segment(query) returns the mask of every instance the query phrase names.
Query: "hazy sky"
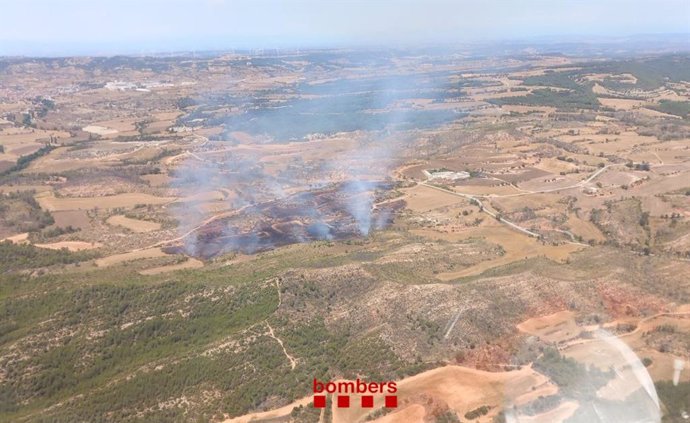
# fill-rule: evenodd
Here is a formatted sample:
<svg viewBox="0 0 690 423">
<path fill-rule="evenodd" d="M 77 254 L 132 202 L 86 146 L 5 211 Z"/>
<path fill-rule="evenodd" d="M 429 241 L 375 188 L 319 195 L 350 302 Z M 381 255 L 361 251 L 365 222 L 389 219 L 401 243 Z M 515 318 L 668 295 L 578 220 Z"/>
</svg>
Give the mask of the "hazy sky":
<svg viewBox="0 0 690 423">
<path fill-rule="evenodd" d="M 604 35 L 608 36 L 667 33 L 690 33 L 690 0 L 354 0 L 0 0 L 0 54 L 133 53 L 151 51 L 245 47 L 273 47 L 429 43 L 572 35 Z"/>
</svg>

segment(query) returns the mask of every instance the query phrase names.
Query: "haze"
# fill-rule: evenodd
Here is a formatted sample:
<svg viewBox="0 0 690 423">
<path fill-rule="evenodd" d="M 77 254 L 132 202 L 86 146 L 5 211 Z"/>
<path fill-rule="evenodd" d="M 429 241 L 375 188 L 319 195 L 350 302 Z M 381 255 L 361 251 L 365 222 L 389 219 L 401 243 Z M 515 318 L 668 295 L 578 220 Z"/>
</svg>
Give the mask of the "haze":
<svg viewBox="0 0 690 423">
<path fill-rule="evenodd" d="M 603 1 L 591 0 L 560 2 L 533 0 L 518 2 L 498 0 L 480 2 L 442 0 L 422 1 L 414 0 L 334 1 L 312 0 L 216 0 L 196 1 L 188 0 L 104 1 L 70 0 L 30 0 L 19 2 L 4 1 L 0 7 L 3 23 L 0 27 L 0 55 L 23 55 L 117 54 L 238 48 L 359 46 L 366 45 L 456 42 L 541 37 L 561 39 L 565 36 L 592 36 L 603 37 L 667 33 L 686 34 L 690 32 L 690 3 L 682 0 L 642 1 Z"/>
</svg>

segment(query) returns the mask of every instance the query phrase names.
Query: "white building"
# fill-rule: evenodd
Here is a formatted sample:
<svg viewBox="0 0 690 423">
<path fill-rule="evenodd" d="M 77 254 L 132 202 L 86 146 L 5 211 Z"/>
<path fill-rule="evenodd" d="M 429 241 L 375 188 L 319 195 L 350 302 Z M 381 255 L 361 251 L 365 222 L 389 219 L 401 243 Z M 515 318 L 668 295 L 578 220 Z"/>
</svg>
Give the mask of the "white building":
<svg viewBox="0 0 690 423">
<path fill-rule="evenodd" d="M 429 180 L 439 179 L 454 180 L 452 181 L 466 179 L 470 177 L 470 173 L 463 171 L 456 172 L 452 171 L 434 171 L 422 170 Z"/>
</svg>

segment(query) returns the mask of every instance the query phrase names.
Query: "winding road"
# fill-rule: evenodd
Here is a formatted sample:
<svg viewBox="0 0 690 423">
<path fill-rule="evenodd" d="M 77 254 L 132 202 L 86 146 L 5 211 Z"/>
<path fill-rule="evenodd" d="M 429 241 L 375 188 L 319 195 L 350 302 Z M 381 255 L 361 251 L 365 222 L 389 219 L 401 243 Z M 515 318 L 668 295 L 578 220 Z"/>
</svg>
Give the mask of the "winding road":
<svg viewBox="0 0 690 423">
<path fill-rule="evenodd" d="M 485 213 L 512 228 L 529 236 L 536 238 L 541 238 L 541 235 L 526 228 L 520 226 L 506 219 L 487 209 L 479 198 L 499 198 L 523 196 L 527 195 L 553 192 L 582 187 L 589 183 L 608 169 L 617 166 L 625 166 L 622 164 L 609 164 L 599 169 L 587 178 L 575 184 L 569 186 L 557 188 L 533 191 L 525 191 L 512 184 L 510 185 L 524 192 L 513 194 L 487 194 L 489 195 L 462 193 L 454 191 L 430 184 L 427 182 L 421 182 L 420 184 L 427 187 L 453 195 L 468 199 L 480 207 L 480 210 Z M 573 239 L 568 243 L 584 246 L 588 246 L 588 244 L 580 243 Z M 569 234 L 572 239 L 572 234 L 567 231 L 560 231 Z M 498 178 L 492 178 L 499 180 Z"/>
</svg>

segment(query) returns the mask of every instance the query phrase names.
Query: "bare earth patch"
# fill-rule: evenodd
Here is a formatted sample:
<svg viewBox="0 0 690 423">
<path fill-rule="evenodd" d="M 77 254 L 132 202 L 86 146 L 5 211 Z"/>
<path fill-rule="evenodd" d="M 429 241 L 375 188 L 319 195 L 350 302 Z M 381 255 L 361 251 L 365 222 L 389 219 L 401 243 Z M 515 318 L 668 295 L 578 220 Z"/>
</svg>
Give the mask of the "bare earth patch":
<svg viewBox="0 0 690 423">
<path fill-rule="evenodd" d="M 193 258 L 189 258 L 189 259 L 181 263 L 164 266 L 157 267 L 140 271 L 139 273 L 143 275 L 151 275 L 174 271 L 178 270 L 187 269 L 193 269 L 203 267 L 203 263 L 199 260 Z"/>
<path fill-rule="evenodd" d="M 580 331 L 574 320 L 574 313 L 567 311 L 561 311 L 551 315 L 540 317 L 531 318 L 517 325 L 518 330 L 537 336 L 547 342 L 552 343 L 556 343 L 567 340 L 579 335 Z"/>
<path fill-rule="evenodd" d="M 50 243 L 40 244 L 34 244 L 35 246 L 40 248 L 55 249 L 60 249 L 65 248 L 71 251 L 78 251 L 98 248 L 103 245 L 99 243 L 93 243 L 81 241 L 63 241 L 61 242 Z"/>
<path fill-rule="evenodd" d="M 23 233 L 15 235 L 4 238 L 0 241 L 9 241 L 15 243 L 24 243 L 28 242 L 28 233 Z"/>
<path fill-rule="evenodd" d="M 118 130 L 111 128 L 102 126 L 94 125 L 90 125 L 83 128 L 82 129 L 83 131 L 94 134 L 102 136 L 115 134 L 118 133 Z"/>
<path fill-rule="evenodd" d="M 96 265 L 100 267 L 105 267 L 129 261 L 143 259 L 164 257 L 168 255 L 159 248 L 151 248 L 149 249 L 138 250 L 120 254 L 113 255 L 96 260 Z"/>
</svg>

